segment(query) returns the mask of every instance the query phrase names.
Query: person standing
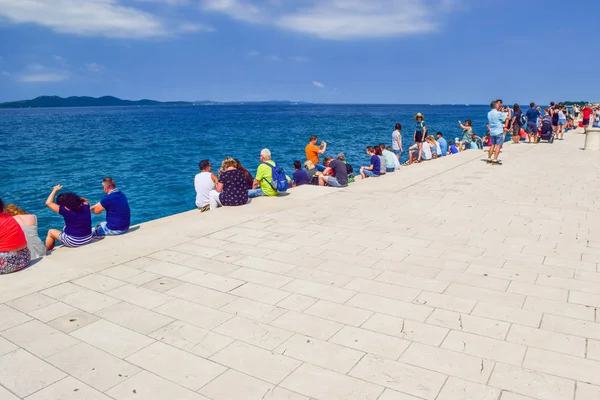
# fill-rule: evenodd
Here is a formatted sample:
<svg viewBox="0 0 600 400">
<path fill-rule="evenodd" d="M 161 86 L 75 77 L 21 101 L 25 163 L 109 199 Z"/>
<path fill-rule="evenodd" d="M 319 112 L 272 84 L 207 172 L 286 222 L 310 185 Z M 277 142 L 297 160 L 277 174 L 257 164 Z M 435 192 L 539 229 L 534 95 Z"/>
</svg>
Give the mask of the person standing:
<svg viewBox="0 0 600 400">
<path fill-rule="evenodd" d="M 573 111 L 575 123 L 578 120 L 579 116 L 579 114 L 580 110 L 578 105 L 576 104 L 574 104 L 572 109 Z"/>
<path fill-rule="evenodd" d="M 537 143 L 538 125 L 538 121 L 541 117 L 540 111 L 536 108 L 535 103 L 531 102 L 530 105 L 530 109 L 528 109 L 525 115 L 527 120 L 527 129 L 526 129 L 528 137 L 528 143 Z"/>
<path fill-rule="evenodd" d="M 424 121 L 424 115 L 419 112 L 414 117 L 415 121 L 416 121 L 415 125 L 414 140 L 417 147 L 418 152 L 417 159 L 414 161 L 418 163 L 421 162 L 422 154 L 423 144 L 427 135 L 427 127 Z"/>
<path fill-rule="evenodd" d="M 130 224 L 130 209 L 127 198 L 124 193 L 118 190 L 114 181 L 112 178 L 107 177 L 103 179 L 102 184 L 105 195 L 100 202 L 89 208 L 96 216 L 106 209 L 106 221 L 102 222 L 93 229 L 92 236 L 107 236 L 120 235 L 125 233 L 129 230 Z"/>
<path fill-rule="evenodd" d="M 557 140 L 564 140 L 565 127 L 567 123 L 565 112 L 565 106 L 560 105 L 557 110 L 558 120 L 558 135 Z"/>
<path fill-rule="evenodd" d="M 500 103 L 495 101 L 491 102 L 491 109 L 488 113 L 488 121 L 490 132 L 490 143 L 491 145 L 488 154 L 488 158 L 487 162 L 496 165 L 500 165 L 498 158 L 503 142 L 506 129 L 505 123 L 508 117 L 506 113 L 500 111 Z M 494 158 L 492 160 L 492 154 Z"/>
<path fill-rule="evenodd" d="M 305 148 L 306 159 L 310 161 L 314 164 L 318 171 L 325 171 L 325 166 L 319 164 L 319 156 L 325 153 L 327 147 L 327 143 L 323 140 L 319 146 L 317 146 L 318 136 L 310 136 L 309 142 Z"/>
<path fill-rule="evenodd" d="M 205 159 L 200 161 L 199 168 L 201 172 L 196 175 L 194 179 L 194 185 L 196 193 L 196 207 L 202 212 L 210 210 L 210 192 L 215 189 L 215 187 L 218 182 L 217 176 L 210 171 L 212 167 L 210 161 Z"/>
<path fill-rule="evenodd" d="M 586 104 L 584 108 L 582 110 L 582 119 L 583 127 L 586 128 L 590 123 L 590 117 L 593 112 L 593 110 L 590 106 L 589 104 Z"/>
<path fill-rule="evenodd" d="M 396 123 L 395 128 L 395 129 L 392 134 L 392 152 L 399 158 L 401 157 L 400 156 L 403 151 L 402 142 L 401 131 L 402 127 L 400 123 Z"/>
<path fill-rule="evenodd" d="M 519 105 L 515 103 L 513 107 L 512 128 L 512 141 L 516 144 L 520 143 L 520 131 L 523 125 L 522 122 L 522 111 Z"/>
</svg>

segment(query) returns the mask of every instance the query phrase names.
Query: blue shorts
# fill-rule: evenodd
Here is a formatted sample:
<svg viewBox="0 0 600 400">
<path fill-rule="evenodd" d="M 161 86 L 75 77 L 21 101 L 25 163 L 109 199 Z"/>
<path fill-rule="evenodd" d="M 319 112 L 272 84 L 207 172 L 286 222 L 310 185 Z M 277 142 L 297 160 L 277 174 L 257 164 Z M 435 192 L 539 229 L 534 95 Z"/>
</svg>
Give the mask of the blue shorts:
<svg viewBox="0 0 600 400">
<path fill-rule="evenodd" d="M 372 170 L 368 170 L 364 169 L 363 172 L 366 177 L 377 177 L 380 175 L 376 175 Z"/>
<path fill-rule="evenodd" d="M 326 180 L 326 181 L 329 186 L 336 187 L 344 187 L 348 185 L 341 185 L 338 180 L 338 179 L 332 176 L 328 176 Z"/>
<path fill-rule="evenodd" d="M 395 172 L 395 168 L 387 168 L 386 166 L 386 172 L 388 173 Z"/>
<path fill-rule="evenodd" d="M 121 235 L 129 231 L 128 230 L 112 230 L 107 227 L 107 222 L 102 222 L 94 228 L 92 232 L 93 237 L 94 236 L 112 236 Z"/>
<path fill-rule="evenodd" d="M 262 190 L 260 187 L 256 189 L 252 189 L 248 190 L 248 197 L 250 198 L 254 198 L 263 196 L 267 196 L 266 195 Z"/>
<path fill-rule="evenodd" d="M 561 125 L 566 125 L 566 119 L 559 119 L 558 124 Z"/>
<path fill-rule="evenodd" d="M 490 137 L 490 141 L 491 145 L 502 145 L 504 142 L 504 135 L 491 135 Z"/>
<path fill-rule="evenodd" d="M 527 133 L 531 135 L 533 134 L 537 134 L 538 132 L 537 124 L 533 122 L 528 122 L 526 128 Z"/>
</svg>

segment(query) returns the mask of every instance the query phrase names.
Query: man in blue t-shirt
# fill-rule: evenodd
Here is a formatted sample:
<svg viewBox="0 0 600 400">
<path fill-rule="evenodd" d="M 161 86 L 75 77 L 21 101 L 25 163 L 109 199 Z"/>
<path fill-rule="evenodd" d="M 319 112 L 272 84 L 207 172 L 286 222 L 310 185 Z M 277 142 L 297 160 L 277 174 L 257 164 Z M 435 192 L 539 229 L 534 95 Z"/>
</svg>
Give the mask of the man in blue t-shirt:
<svg viewBox="0 0 600 400">
<path fill-rule="evenodd" d="M 101 223 L 94 228 L 92 232 L 94 236 L 108 236 L 124 234 L 129 230 L 130 224 L 130 208 L 125 194 L 118 190 L 112 178 L 103 178 L 102 184 L 105 195 L 100 202 L 90 208 L 93 213 L 97 215 L 106 209 L 106 221 Z"/>
<path fill-rule="evenodd" d="M 534 102 L 530 103 L 530 109 L 526 110 L 525 116 L 527 120 L 527 124 L 526 129 L 528 135 L 528 139 L 529 143 L 537 142 L 538 126 L 538 119 L 541 119 L 541 115 L 540 111 L 536 107 Z"/>
<path fill-rule="evenodd" d="M 504 141 L 505 133 L 507 129 L 505 123 L 508 117 L 508 114 L 500 111 L 502 103 L 498 101 L 493 101 L 491 104 L 491 109 L 488 114 L 488 122 L 490 134 L 490 148 L 488 154 L 488 163 L 497 164 L 501 164 L 498 160 L 499 153 Z M 492 161 L 492 155 L 494 156 Z"/>
<path fill-rule="evenodd" d="M 376 177 L 380 176 L 380 171 L 381 165 L 379 157 L 376 154 L 373 146 L 368 146 L 366 149 L 367 154 L 370 156 L 370 166 L 361 166 L 360 171 L 361 177 L 364 179 L 368 177 Z"/>
<path fill-rule="evenodd" d="M 442 132 L 437 132 L 436 135 L 437 140 L 440 146 L 441 154 L 441 156 L 443 156 L 447 155 L 448 151 L 448 144 L 446 140 L 443 136 Z"/>
</svg>

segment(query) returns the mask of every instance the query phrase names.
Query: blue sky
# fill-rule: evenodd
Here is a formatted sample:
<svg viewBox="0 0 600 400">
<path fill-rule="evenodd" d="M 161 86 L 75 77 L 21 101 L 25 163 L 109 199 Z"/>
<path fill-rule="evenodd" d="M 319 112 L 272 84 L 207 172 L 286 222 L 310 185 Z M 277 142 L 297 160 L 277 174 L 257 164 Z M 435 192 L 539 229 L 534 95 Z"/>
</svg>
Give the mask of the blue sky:
<svg viewBox="0 0 600 400">
<path fill-rule="evenodd" d="M 246 101 L 282 99 L 329 103 L 458 103 L 481 104 L 498 97 L 510 102 L 577 100 L 600 101 L 600 81 L 597 74 L 600 57 L 598 50 L 600 1 L 528 0 L 77 0 L 0 0 L 0 102 L 25 99 L 43 95 L 111 95 L 129 99 Z"/>
</svg>

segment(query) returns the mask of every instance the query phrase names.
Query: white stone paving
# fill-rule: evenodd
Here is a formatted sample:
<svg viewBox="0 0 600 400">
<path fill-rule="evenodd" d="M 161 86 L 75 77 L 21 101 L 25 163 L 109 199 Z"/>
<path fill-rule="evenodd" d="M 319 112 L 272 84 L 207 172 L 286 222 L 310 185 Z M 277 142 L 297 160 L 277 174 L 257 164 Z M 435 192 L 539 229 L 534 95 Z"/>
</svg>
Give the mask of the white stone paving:
<svg viewBox="0 0 600 400">
<path fill-rule="evenodd" d="M 387 177 L 358 182 L 343 190 L 313 187 L 294 188 L 289 196 L 277 199 L 258 199 L 248 206 L 201 214 L 194 211 L 143 224 L 128 235 L 105 239 L 79 249 L 61 249 L 26 270 L 0 278 L 0 400 L 130 400 L 340 399 L 353 400 L 600 400 L 600 195 L 600 154 L 581 151 L 584 135 L 569 131 L 566 140 L 550 144 L 505 146 L 503 167 L 482 164 L 483 153 L 472 151 L 403 169 Z"/>
</svg>

